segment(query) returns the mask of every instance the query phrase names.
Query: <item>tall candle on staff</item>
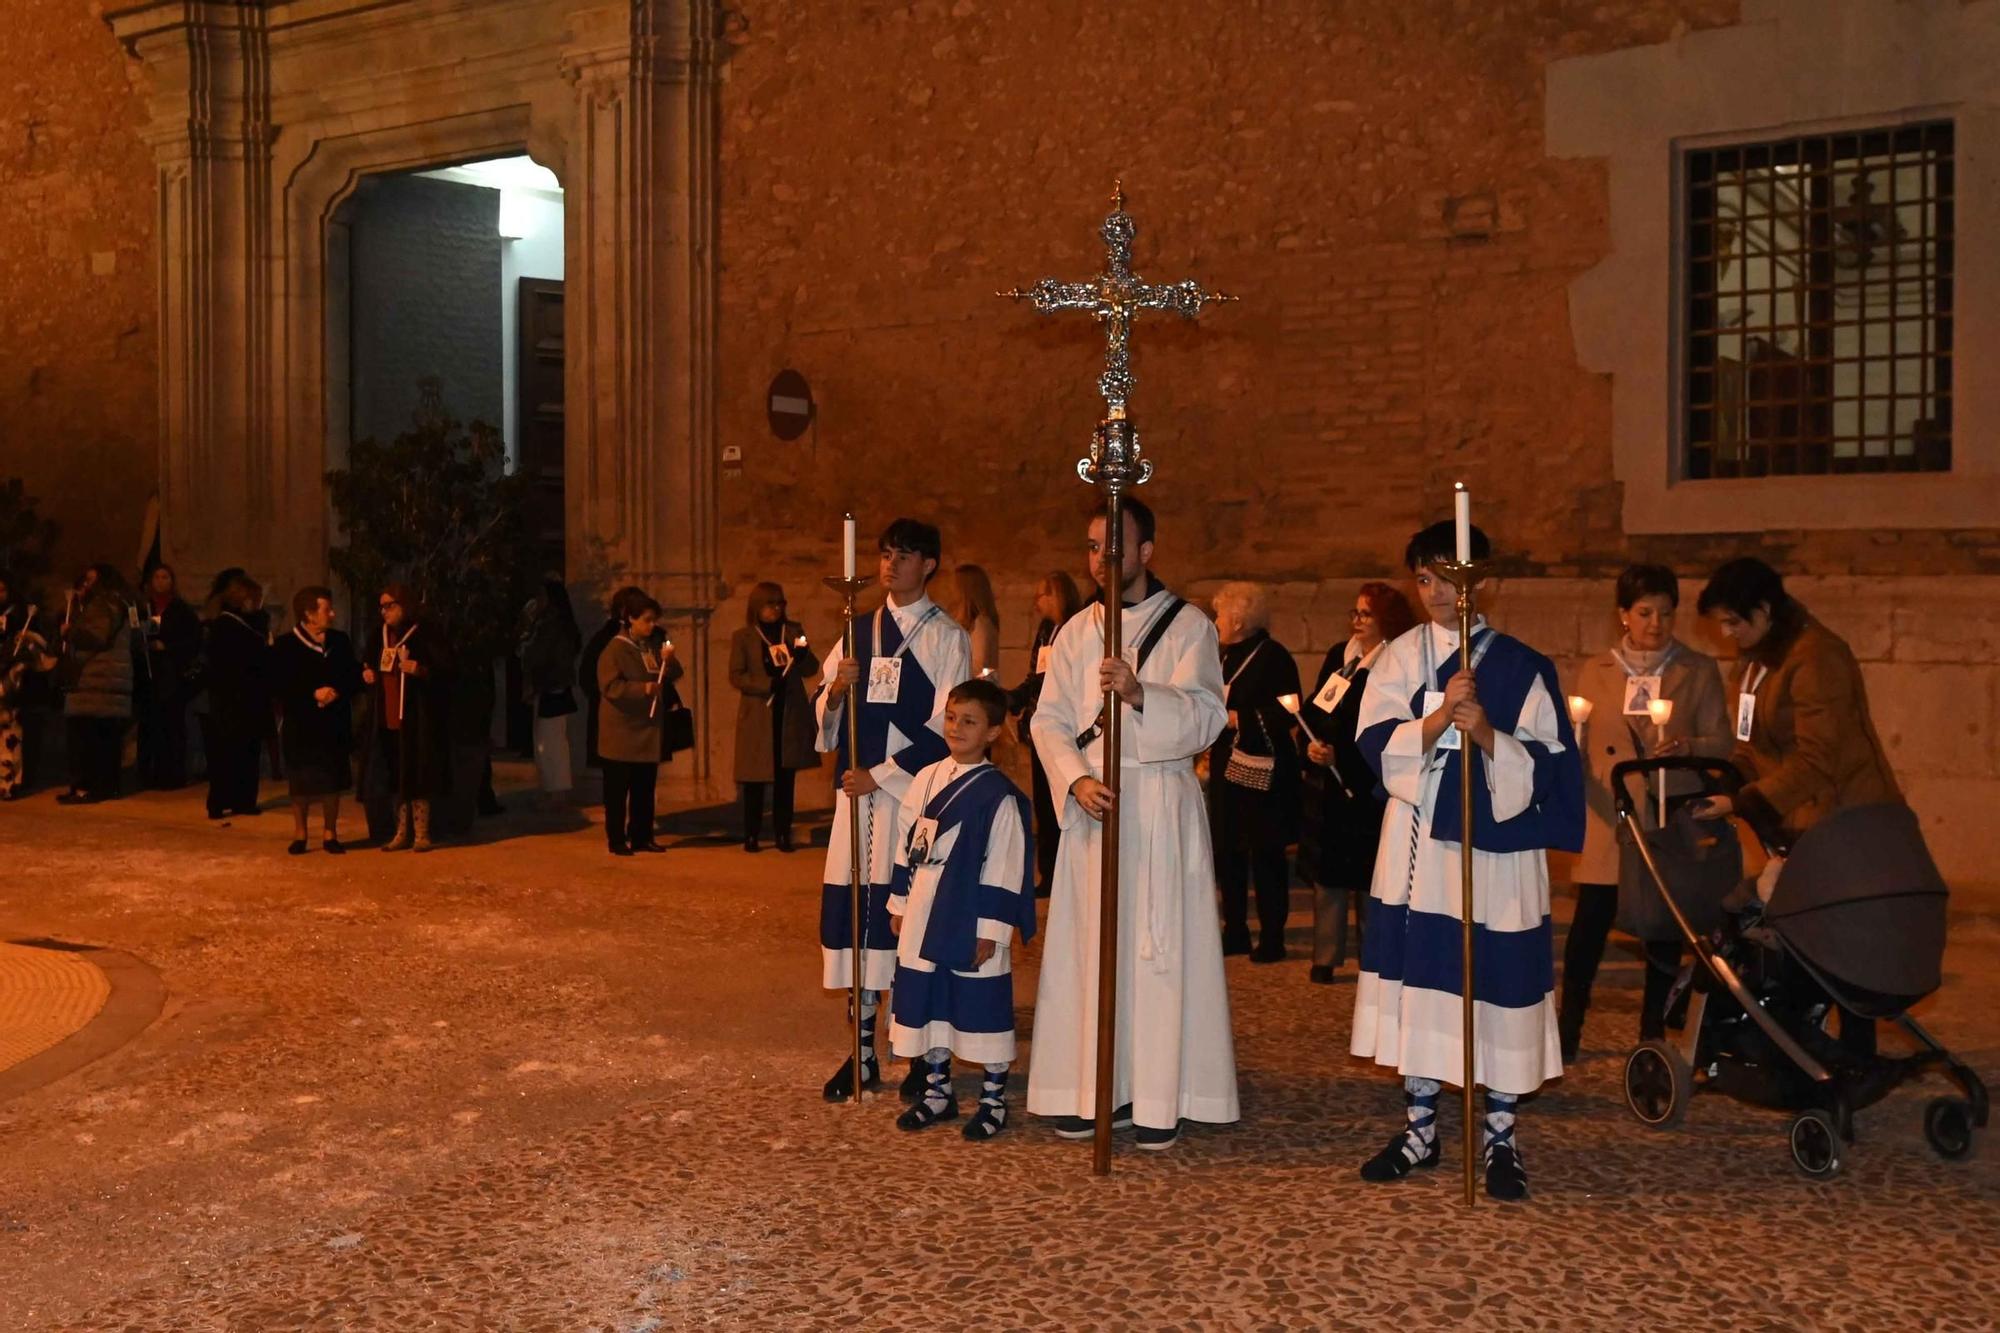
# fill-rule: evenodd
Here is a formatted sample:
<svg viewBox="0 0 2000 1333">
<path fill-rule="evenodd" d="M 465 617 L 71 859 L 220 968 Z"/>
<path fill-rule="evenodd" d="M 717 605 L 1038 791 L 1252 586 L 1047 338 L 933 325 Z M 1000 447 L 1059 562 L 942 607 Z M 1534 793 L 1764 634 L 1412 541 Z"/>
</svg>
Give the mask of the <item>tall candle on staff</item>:
<svg viewBox="0 0 2000 1333">
<path fill-rule="evenodd" d="M 1462 481 L 1454 484 L 1455 560 L 1461 565 L 1470 563 L 1472 558 L 1472 548 L 1469 492 Z"/>
<path fill-rule="evenodd" d="M 1655 698 L 1647 703 L 1647 711 L 1655 726 L 1657 747 L 1664 748 L 1666 741 L 1666 727 L 1674 711 L 1673 700 Z M 1661 828 L 1666 825 L 1666 773 L 1663 769 L 1658 775 L 1658 821 Z"/>
<path fill-rule="evenodd" d="M 844 561 L 843 572 L 844 578 L 851 580 L 856 577 L 856 523 L 853 515 L 849 513 L 844 517 L 843 534 Z"/>
</svg>

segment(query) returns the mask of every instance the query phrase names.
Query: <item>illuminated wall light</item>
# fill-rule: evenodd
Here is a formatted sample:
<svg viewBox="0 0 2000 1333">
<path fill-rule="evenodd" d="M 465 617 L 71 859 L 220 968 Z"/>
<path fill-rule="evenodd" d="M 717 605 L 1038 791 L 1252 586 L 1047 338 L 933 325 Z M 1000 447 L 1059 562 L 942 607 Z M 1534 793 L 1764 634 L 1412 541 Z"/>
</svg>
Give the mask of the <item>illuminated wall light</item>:
<svg viewBox="0 0 2000 1333">
<path fill-rule="evenodd" d="M 534 233 L 537 219 L 534 196 L 516 190 L 502 189 L 498 217 L 498 232 L 503 239 L 512 240 L 526 239 Z"/>
</svg>

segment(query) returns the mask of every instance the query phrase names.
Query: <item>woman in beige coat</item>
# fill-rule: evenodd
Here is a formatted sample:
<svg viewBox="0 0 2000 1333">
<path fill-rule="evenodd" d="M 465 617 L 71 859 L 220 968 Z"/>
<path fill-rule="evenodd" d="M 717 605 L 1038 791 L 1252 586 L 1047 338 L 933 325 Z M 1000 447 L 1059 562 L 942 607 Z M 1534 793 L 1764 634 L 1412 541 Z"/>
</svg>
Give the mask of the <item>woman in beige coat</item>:
<svg viewBox="0 0 2000 1333">
<path fill-rule="evenodd" d="M 1686 755 L 1724 759 L 1732 745 L 1721 675 L 1714 659 L 1674 639 L 1673 629 L 1678 607 L 1678 580 L 1670 569 L 1644 564 L 1627 568 L 1616 581 L 1618 612 L 1624 631 L 1618 646 L 1582 664 L 1576 680 L 1576 695 L 1589 704 L 1588 720 L 1577 728 L 1586 763 L 1587 822 L 1585 844 L 1573 870 L 1578 902 L 1566 941 L 1558 1025 L 1564 1063 L 1575 1061 L 1592 986 L 1616 912 L 1620 861 L 1612 773 L 1617 764 L 1634 759 Z M 1649 948 L 1640 1020 L 1641 1041 L 1664 1035 L 1664 1000 L 1679 965 L 1679 946 L 1671 942 Z M 1657 697 L 1674 704 L 1663 744 L 1644 704 Z M 1673 774 L 1668 779 L 1669 797 L 1686 796 L 1700 787 L 1694 774 Z"/>
</svg>

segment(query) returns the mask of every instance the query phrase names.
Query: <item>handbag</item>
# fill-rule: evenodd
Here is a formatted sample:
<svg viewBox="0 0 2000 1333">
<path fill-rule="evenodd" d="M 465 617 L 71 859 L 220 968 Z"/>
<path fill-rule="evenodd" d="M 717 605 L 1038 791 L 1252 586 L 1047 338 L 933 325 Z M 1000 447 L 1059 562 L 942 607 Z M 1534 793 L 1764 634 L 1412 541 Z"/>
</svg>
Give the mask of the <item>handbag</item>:
<svg viewBox="0 0 2000 1333">
<path fill-rule="evenodd" d="M 1240 747 L 1240 727 L 1223 773 L 1225 781 L 1248 790 L 1268 793 L 1274 784 L 1276 761 L 1274 756 L 1251 754 Z M 1225 699 L 1236 681 L 1261 652 L 1268 639 L 1258 644 L 1226 682 L 1224 694 Z M 1262 721 L 1258 719 L 1259 730 L 1263 729 Z"/>
<path fill-rule="evenodd" d="M 678 752 L 692 749 L 695 743 L 695 731 L 692 710 L 677 702 L 662 711 L 662 754 L 668 758 Z"/>
</svg>

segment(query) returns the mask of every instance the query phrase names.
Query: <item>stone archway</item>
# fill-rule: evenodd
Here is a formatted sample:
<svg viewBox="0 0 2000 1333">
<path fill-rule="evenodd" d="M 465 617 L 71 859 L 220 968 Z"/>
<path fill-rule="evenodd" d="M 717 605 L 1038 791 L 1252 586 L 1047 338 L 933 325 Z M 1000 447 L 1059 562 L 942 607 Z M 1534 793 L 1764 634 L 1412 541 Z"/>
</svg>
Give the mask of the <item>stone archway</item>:
<svg viewBox="0 0 2000 1333">
<path fill-rule="evenodd" d="M 653 588 L 686 628 L 691 680 L 707 680 L 708 620 L 719 595 L 715 502 L 715 401 L 718 162 L 717 91 L 722 13 L 718 0 L 152 0 L 115 7 L 105 17 L 142 75 L 152 117 L 146 136 L 158 162 L 162 542 L 170 558 L 197 577 L 232 563 L 268 570 L 277 593 L 324 576 L 327 533 L 323 486 L 329 432 L 342 426 L 327 390 L 328 231 L 336 209 L 362 176 L 526 150 L 564 183 L 568 265 L 565 456 L 569 569 L 585 581 L 631 580 Z"/>
</svg>

